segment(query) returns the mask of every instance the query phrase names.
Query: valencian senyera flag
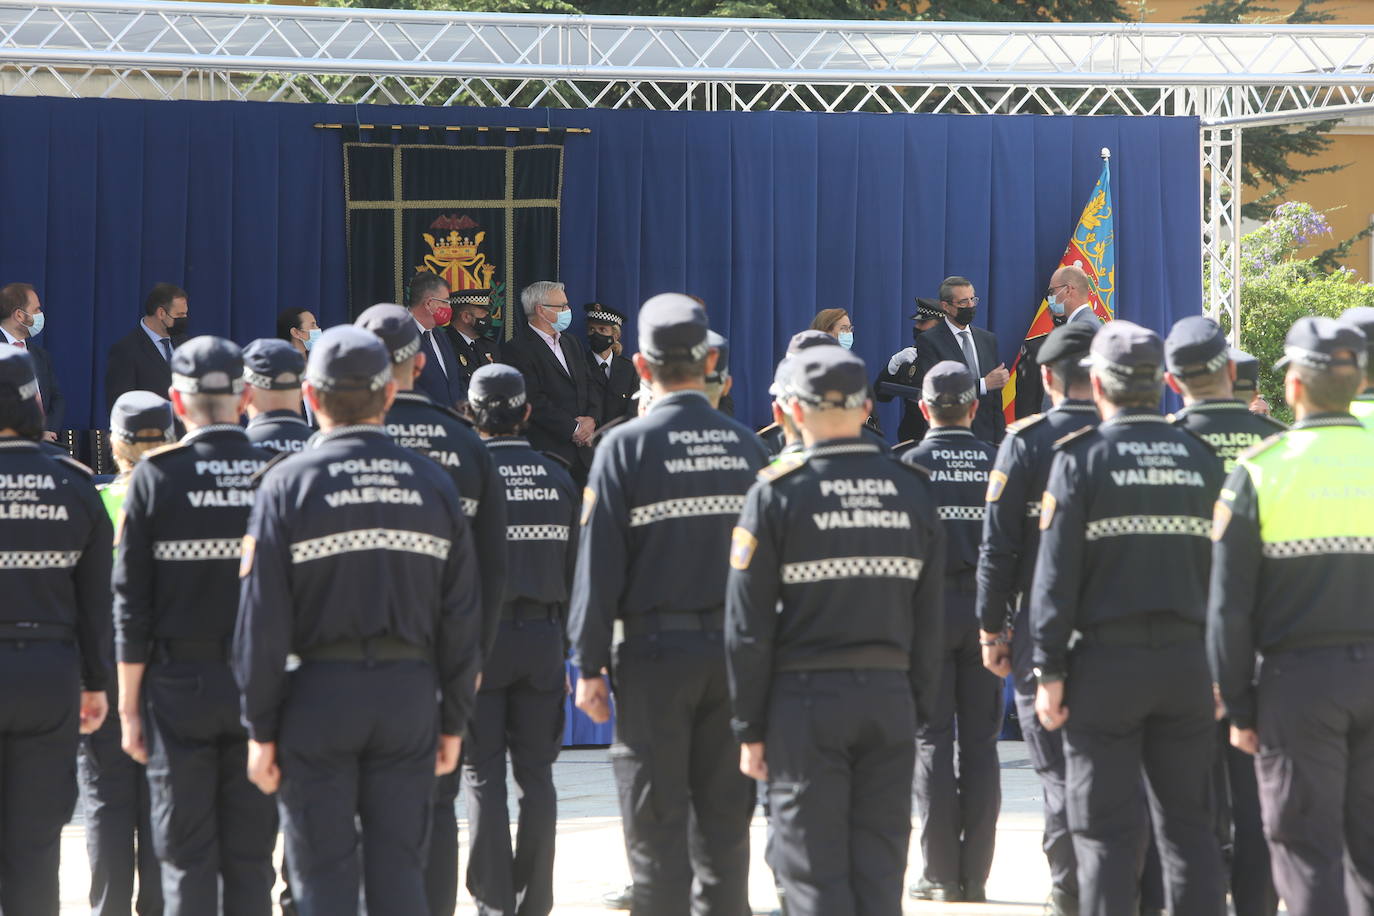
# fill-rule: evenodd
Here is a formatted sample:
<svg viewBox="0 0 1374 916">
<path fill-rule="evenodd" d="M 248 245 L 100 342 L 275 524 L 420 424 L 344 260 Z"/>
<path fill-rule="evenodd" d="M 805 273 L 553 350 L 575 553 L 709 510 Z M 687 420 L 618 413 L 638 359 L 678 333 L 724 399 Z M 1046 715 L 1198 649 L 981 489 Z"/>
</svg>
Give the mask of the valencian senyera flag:
<svg viewBox="0 0 1374 916">
<path fill-rule="evenodd" d="M 463 129 L 454 131 L 376 128 L 371 132 L 345 129 L 344 155 L 349 271 L 350 314 L 355 315 L 376 302 L 404 303 L 405 290 L 416 273 L 426 270 L 444 277 L 454 295 L 470 290 L 490 290 L 491 315 L 496 333 L 509 337 L 509 306 L 524 285 L 539 280 L 557 280 L 564 130 Z"/>
<path fill-rule="evenodd" d="M 1110 184 L 1110 152 L 1104 148 L 1102 171 L 1057 267 L 1076 266 L 1082 269 L 1091 280 L 1090 300 L 1094 311 L 1104 322 L 1114 318 L 1115 262 L 1114 213 Z M 1042 298 L 1012 369 L 1010 378 L 1003 390 L 1003 408 L 1008 423 L 1041 410 L 1043 394 L 1038 376 L 1038 365 L 1033 358 L 1043 340 L 1055 327 L 1047 298 Z"/>
</svg>

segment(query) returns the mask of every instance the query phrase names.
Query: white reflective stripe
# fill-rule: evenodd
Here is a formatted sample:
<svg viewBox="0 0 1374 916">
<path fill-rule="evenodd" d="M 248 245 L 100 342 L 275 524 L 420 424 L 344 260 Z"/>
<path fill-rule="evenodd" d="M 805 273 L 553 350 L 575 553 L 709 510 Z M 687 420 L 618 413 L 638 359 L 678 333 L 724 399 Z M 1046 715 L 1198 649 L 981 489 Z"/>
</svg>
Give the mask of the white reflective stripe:
<svg viewBox="0 0 1374 916">
<path fill-rule="evenodd" d="M 507 541 L 567 541 L 570 536 L 570 526 L 541 524 L 537 525 L 529 524 L 527 525 L 512 525 L 507 527 Z"/>
<path fill-rule="evenodd" d="M 416 553 L 442 560 L 447 558 L 450 547 L 450 540 L 415 531 L 380 528 L 373 528 L 344 532 L 293 543 L 291 549 L 293 563 L 301 563 L 346 553 L 374 550 L 388 550 Z"/>
<path fill-rule="evenodd" d="M 782 566 L 782 580 L 784 584 L 800 584 L 828 580 L 855 578 L 885 578 L 918 579 L 924 562 L 916 558 L 889 556 L 885 557 L 858 556 L 786 564 Z"/>
<path fill-rule="evenodd" d="M 1040 501 L 1028 502 L 1026 505 L 1026 517 L 1030 519 L 1038 519 L 1041 515 L 1042 507 Z"/>
<path fill-rule="evenodd" d="M 82 555 L 82 551 L 0 550 L 0 569 L 50 569 L 71 568 L 76 566 Z"/>
<path fill-rule="evenodd" d="M 1269 559 L 1281 559 L 1328 555 L 1357 554 L 1374 554 L 1374 536 L 1333 536 L 1268 543 L 1263 544 L 1263 555 Z"/>
<path fill-rule="evenodd" d="M 738 515 L 744 507 L 745 496 L 731 494 L 681 498 L 668 500 L 632 508 L 630 515 L 630 523 L 632 527 L 646 525 L 665 520 L 681 518 L 723 515 Z"/>
<path fill-rule="evenodd" d="M 461 497 L 461 501 L 462 509 L 465 516 L 470 518 L 476 515 L 480 506 L 480 501 L 478 500 L 465 497 Z"/>
<path fill-rule="evenodd" d="M 985 517 L 985 506 L 974 507 L 970 506 L 940 506 L 937 510 L 938 516 L 941 521 L 955 520 L 976 521 L 982 521 Z"/>
<path fill-rule="evenodd" d="M 242 538 L 212 538 L 169 541 L 158 541 L 153 543 L 153 556 L 156 561 L 182 561 L 240 559 L 242 552 Z"/>
<path fill-rule="evenodd" d="M 1087 522 L 1085 534 L 1086 539 L 1090 541 L 1111 537 L 1127 535 L 1191 535 L 1201 537 L 1211 537 L 1211 520 L 1203 517 L 1189 516 L 1171 516 L 1141 515 L 1108 518 Z"/>
</svg>

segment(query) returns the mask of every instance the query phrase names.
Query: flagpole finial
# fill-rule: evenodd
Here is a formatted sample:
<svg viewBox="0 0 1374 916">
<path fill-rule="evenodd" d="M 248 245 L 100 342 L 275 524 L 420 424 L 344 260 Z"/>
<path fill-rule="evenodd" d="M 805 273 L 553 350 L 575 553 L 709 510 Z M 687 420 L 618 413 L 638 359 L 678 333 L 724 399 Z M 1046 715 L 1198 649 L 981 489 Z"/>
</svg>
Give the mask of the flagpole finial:
<svg viewBox="0 0 1374 916">
<path fill-rule="evenodd" d="M 1101 150 L 1100 155 L 1103 160 L 1110 160 L 1111 156 L 1111 152 L 1109 148 L 1103 147 Z"/>
</svg>

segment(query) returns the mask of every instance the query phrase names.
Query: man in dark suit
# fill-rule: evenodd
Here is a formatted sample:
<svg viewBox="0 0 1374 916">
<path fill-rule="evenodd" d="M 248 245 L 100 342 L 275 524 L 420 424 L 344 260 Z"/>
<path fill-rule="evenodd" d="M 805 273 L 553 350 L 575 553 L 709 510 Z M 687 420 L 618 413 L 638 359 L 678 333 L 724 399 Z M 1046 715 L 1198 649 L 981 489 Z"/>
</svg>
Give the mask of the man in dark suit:
<svg viewBox="0 0 1374 916">
<path fill-rule="evenodd" d="M 436 330 L 452 320 L 453 310 L 450 304 L 450 289 L 446 281 L 432 272 L 422 271 L 411 278 L 407 298 L 407 306 L 420 331 L 421 347 L 426 356 L 422 373 L 415 381 L 415 389 L 443 407 L 451 409 L 466 400 L 466 382 L 458 356 L 451 345 L 447 334 Z"/>
<path fill-rule="evenodd" d="M 39 395 L 45 418 L 44 439 L 55 442 L 65 413 L 65 405 L 48 352 L 31 340 L 42 331 L 45 318 L 41 302 L 32 285 L 25 283 L 12 283 L 0 288 L 0 327 L 5 343 L 25 349 L 30 353 L 39 389 Z"/>
<path fill-rule="evenodd" d="M 1045 298 L 1055 327 L 1070 323 L 1084 322 L 1099 326 L 1102 322 L 1093 309 L 1092 281 L 1084 271 L 1077 266 L 1069 265 L 1058 268 L 1052 276 Z M 1050 409 L 1051 403 L 1042 385 L 1038 354 L 1046 336 L 1041 336 L 1025 341 L 1016 365 L 1016 415 L 1017 419 Z"/>
<path fill-rule="evenodd" d="M 469 290 L 453 293 L 448 300 L 453 310 L 452 320 L 442 329 L 457 358 L 459 371 L 465 393 L 472 375 L 480 366 L 501 362 L 498 342 L 490 335 L 491 326 L 490 309 L 490 290 Z"/>
<path fill-rule="evenodd" d="M 597 425 L 603 425 L 622 416 L 634 418 L 638 412 L 638 405 L 633 395 L 639 391 L 640 380 L 631 360 L 621 354 L 620 340 L 625 316 L 613 308 L 595 302 L 585 305 L 589 347 L 588 356 L 592 380 L 600 392 L 601 410 Z"/>
<path fill-rule="evenodd" d="M 144 390 L 166 397 L 172 381 L 170 363 L 172 351 L 186 339 L 189 317 L 187 292 L 172 284 L 159 282 L 150 292 L 144 304 L 144 317 L 138 326 L 111 347 L 108 354 L 105 378 L 105 393 L 108 410 L 120 395 L 129 391 Z"/>
<path fill-rule="evenodd" d="M 996 337 L 989 331 L 972 325 L 978 302 L 972 282 L 964 277 L 950 276 L 941 283 L 938 304 L 944 316 L 920 336 L 918 351 L 908 384 L 920 386 L 928 369 L 944 360 L 964 362 L 978 380 L 979 408 L 973 422 L 972 431 L 975 436 L 993 445 L 999 444 L 1005 429 L 1005 418 L 1002 410 L 1001 391 L 1009 377 L 1009 372 L 999 360 Z M 899 440 L 918 439 L 924 435 L 927 425 L 916 409 L 908 402 L 899 429 Z"/>
<path fill-rule="evenodd" d="M 574 479 L 580 484 L 585 482 L 591 459 L 590 438 L 601 414 L 600 391 L 591 379 L 591 373 L 581 347 L 565 333 L 570 324 L 571 314 L 563 284 L 546 281 L 529 284 L 522 292 L 521 300 L 527 322 L 504 347 L 505 361 L 521 371 L 525 378 L 527 395 L 532 407 L 528 437 L 535 449 L 556 454 L 568 462 Z"/>
</svg>

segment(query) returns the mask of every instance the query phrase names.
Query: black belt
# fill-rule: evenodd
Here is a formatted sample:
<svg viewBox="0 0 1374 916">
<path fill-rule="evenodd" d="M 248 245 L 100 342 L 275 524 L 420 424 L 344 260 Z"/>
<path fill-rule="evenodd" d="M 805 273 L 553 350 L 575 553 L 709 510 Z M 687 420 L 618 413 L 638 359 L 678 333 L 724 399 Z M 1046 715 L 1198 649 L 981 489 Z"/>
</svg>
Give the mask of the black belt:
<svg viewBox="0 0 1374 916">
<path fill-rule="evenodd" d="M 510 622 L 559 621 L 561 605 L 556 603 L 547 603 L 530 600 L 521 599 L 505 603 L 501 611 L 501 620 Z"/>
<path fill-rule="evenodd" d="M 910 664 L 909 655 L 900 649 L 876 646 L 835 651 L 780 661 L 773 667 L 776 673 L 806 672 L 830 670 L 881 670 L 908 671 Z"/>
<path fill-rule="evenodd" d="M 1205 631 L 1204 625 L 1199 622 L 1188 621 L 1171 614 L 1156 613 L 1103 623 L 1083 628 L 1082 633 L 1084 643 L 1115 647 L 1147 647 L 1156 648 L 1187 642 L 1202 641 Z"/>
<path fill-rule="evenodd" d="M 12 623 L 0 623 L 0 640 L 9 641 L 52 640 L 75 640 L 74 630 L 70 625 L 32 622 L 14 622 Z"/>
<path fill-rule="evenodd" d="M 393 636 L 383 636 L 368 639 L 343 640 L 314 647 L 299 652 L 299 657 L 304 661 L 381 661 L 430 660 L 433 654 L 430 649 L 413 645 Z"/>
<path fill-rule="evenodd" d="M 209 662 L 228 663 L 230 654 L 228 640 L 200 639 L 159 639 L 154 641 L 152 658 L 155 662 L 166 663 L 199 662 Z"/>
<path fill-rule="evenodd" d="M 724 611 L 720 608 L 712 608 L 697 612 L 668 612 L 644 614 L 622 619 L 623 634 L 627 637 L 635 637 L 663 632 L 718 632 L 724 629 Z"/>
</svg>

